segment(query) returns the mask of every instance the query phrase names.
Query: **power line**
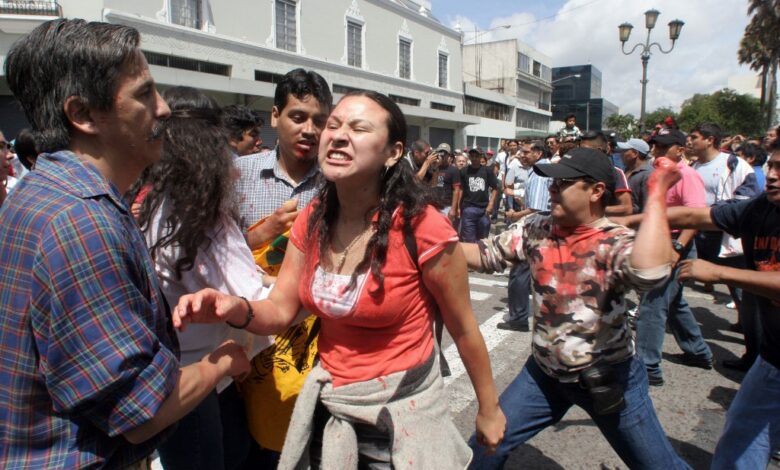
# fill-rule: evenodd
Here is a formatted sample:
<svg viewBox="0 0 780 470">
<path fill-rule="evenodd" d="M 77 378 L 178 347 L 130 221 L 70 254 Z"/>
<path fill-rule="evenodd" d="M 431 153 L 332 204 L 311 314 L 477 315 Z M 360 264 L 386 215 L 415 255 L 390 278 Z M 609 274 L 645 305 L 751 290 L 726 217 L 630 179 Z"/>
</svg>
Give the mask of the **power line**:
<svg viewBox="0 0 780 470">
<path fill-rule="evenodd" d="M 589 2 L 587 2 L 581 5 L 570 8 L 567 12 L 558 12 L 554 14 L 531 21 L 525 23 L 513 24 L 509 24 L 512 28 L 517 27 L 525 26 L 535 24 L 547 20 L 556 18 L 556 17 L 565 15 L 575 10 L 580 9 L 598 2 L 603 0 L 592 0 Z"/>
</svg>

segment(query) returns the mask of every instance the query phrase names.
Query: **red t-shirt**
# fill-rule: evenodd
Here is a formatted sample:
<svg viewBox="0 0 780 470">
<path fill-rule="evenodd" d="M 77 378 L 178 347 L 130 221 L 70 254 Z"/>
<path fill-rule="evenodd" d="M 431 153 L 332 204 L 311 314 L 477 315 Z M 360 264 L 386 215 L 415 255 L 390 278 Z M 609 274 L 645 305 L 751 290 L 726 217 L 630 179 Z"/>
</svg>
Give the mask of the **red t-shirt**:
<svg viewBox="0 0 780 470">
<path fill-rule="evenodd" d="M 432 323 L 435 301 L 423 284 L 421 274 L 405 246 L 402 230 L 403 219 L 398 209 L 393 215 L 388 241 L 387 258 L 382 270 L 384 277 L 384 292 L 379 295 L 370 295 L 379 286 L 370 270 L 351 313 L 335 319 L 319 309 L 311 295 L 312 277 L 319 260 L 316 233 L 308 235 L 308 220 L 316 200 L 307 206 L 297 218 L 291 232 L 290 241 L 305 254 L 306 265 L 299 287 L 299 295 L 304 308 L 322 319 L 318 342 L 321 364 L 332 375 L 334 386 L 368 380 L 415 367 L 428 359 L 433 349 Z M 449 221 L 430 205 L 414 222 L 419 267 L 439 253 L 450 243 L 456 243 L 458 238 Z"/>
</svg>

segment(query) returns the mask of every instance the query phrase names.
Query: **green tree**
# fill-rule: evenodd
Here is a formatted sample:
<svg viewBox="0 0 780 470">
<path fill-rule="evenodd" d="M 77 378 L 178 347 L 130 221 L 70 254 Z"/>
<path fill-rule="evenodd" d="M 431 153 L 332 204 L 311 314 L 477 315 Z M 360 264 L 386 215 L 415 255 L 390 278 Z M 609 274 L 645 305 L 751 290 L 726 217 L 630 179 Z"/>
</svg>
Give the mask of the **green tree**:
<svg viewBox="0 0 780 470">
<path fill-rule="evenodd" d="M 764 128 L 768 127 L 775 123 L 775 115 L 778 61 L 780 60 L 780 0 L 749 0 L 748 7 L 748 13 L 751 17 L 742 39 L 738 53 L 738 59 L 741 63 L 748 64 L 754 70 L 761 71 L 762 77 L 762 97 L 761 104 L 765 112 Z"/>
<path fill-rule="evenodd" d="M 724 132 L 728 134 L 759 135 L 763 133 L 764 125 L 761 113 L 759 100 L 749 95 L 736 93 L 734 90 L 724 89 L 711 94 L 697 94 L 684 101 L 677 121 L 682 130 L 688 131 L 697 124 L 703 122 L 714 122 L 721 126 Z"/>
<path fill-rule="evenodd" d="M 672 116 L 676 120 L 678 119 L 678 115 L 675 111 L 668 107 L 657 108 L 654 112 L 646 113 L 645 119 L 646 129 L 652 129 L 655 124 L 659 122 L 663 122 L 667 116 Z"/>
<path fill-rule="evenodd" d="M 609 116 L 604 122 L 606 128 L 614 131 L 622 138 L 627 139 L 636 135 L 639 129 L 637 119 L 631 114 L 620 114 L 616 113 Z"/>
</svg>

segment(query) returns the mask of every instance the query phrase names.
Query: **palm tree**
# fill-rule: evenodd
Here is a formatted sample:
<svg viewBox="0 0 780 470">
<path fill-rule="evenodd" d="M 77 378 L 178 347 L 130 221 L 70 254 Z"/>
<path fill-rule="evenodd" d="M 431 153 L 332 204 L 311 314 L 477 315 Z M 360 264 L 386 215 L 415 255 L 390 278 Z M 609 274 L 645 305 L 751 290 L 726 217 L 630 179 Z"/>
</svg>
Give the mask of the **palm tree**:
<svg viewBox="0 0 780 470">
<path fill-rule="evenodd" d="M 774 123 L 775 116 L 778 60 L 780 59 L 780 0 L 749 0 L 748 13 L 751 17 L 740 45 L 738 56 L 740 63 L 749 64 L 753 70 L 760 70 L 762 74 L 762 104 L 766 109 L 766 128 Z"/>
</svg>

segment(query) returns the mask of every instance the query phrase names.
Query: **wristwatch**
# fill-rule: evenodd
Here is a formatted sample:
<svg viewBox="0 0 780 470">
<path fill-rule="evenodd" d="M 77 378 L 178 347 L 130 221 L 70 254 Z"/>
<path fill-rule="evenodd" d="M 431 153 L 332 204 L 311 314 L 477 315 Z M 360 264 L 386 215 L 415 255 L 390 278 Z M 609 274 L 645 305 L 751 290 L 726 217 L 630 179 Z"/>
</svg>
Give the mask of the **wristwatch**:
<svg viewBox="0 0 780 470">
<path fill-rule="evenodd" d="M 672 242 L 673 250 L 679 254 L 680 254 L 684 251 L 685 247 L 685 245 L 684 245 L 677 240 L 673 238 Z"/>
</svg>

